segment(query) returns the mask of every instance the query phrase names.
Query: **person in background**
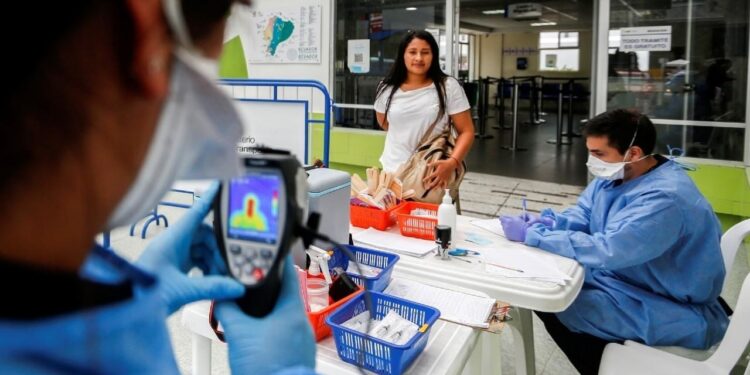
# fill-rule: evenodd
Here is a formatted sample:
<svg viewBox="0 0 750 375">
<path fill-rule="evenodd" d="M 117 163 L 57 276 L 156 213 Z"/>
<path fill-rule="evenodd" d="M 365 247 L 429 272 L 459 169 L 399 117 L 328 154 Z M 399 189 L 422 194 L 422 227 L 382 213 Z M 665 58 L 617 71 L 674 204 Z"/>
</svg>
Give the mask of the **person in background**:
<svg viewBox="0 0 750 375">
<path fill-rule="evenodd" d="M 605 344 L 630 340 L 656 346 L 679 346 L 704 350 L 721 340 L 728 325 L 727 310 L 719 297 L 725 273 L 720 246 L 721 228 L 712 208 L 689 177 L 678 164 L 654 152 L 657 131 L 649 118 L 634 111 L 617 109 L 599 115 L 589 121 L 584 132 L 589 153 L 588 169 L 595 178 L 581 195 L 576 205 L 560 213 L 545 208 L 539 217 L 502 217 L 501 221 L 507 238 L 576 260 L 585 268 L 583 289 L 569 308 L 557 314 L 538 313 L 553 339 L 582 374 L 597 374 Z"/>
<path fill-rule="evenodd" d="M 215 312 L 224 329 L 232 372 L 240 374 L 310 374 L 315 366 L 315 343 L 303 308 L 291 259 L 287 260 L 281 295 L 275 309 L 261 320 L 247 316 L 230 300 L 244 294 L 244 286 L 226 275 L 211 228 L 203 223 L 219 185 L 212 186 L 180 219 L 152 241 L 134 264 L 94 243 L 97 233 L 132 223 L 150 211 L 178 178 L 226 178 L 240 170 L 235 148 L 243 127 L 231 101 L 216 85 L 224 25 L 233 0 L 79 0 L 38 3 L 20 2 L 3 12 L 2 37 L 7 52 L 13 56 L 3 63 L 8 74 L 0 89 L 0 211 L 3 218 L 0 235 L 0 374 L 179 374 L 165 322 L 168 316 L 189 302 L 206 299 L 219 300 Z M 33 25 L 18 36 L 18 19 L 33 20 Z M 206 276 L 189 277 L 186 273 L 197 266 Z"/>
<path fill-rule="evenodd" d="M 474 141 L 474 129 L 470 111 L 470 105 L 461 85 L 456 79 L 448 76 L 439 68 L 439 47 L 431 33 L 424 31 L 409 31 L 400 42 L 395 61 L 390 71 L 377 88 L 375 105 L 376 117 L 379 125 L 387 132 L 384 149 L 380 159 L 384 172 L 395 173 L 409 159 L 430 127 L 435 124 L 432 135 L 437 135 L 443 132 L 452 121 L 457 133 L 456 144 L 450 157 L 445 160 L 439 160 L 430 165 L 429 173 L 424 180 L 424 186 L 426 190 L 445 186 L 452 173 L 460 168 Z"/>
</svg>

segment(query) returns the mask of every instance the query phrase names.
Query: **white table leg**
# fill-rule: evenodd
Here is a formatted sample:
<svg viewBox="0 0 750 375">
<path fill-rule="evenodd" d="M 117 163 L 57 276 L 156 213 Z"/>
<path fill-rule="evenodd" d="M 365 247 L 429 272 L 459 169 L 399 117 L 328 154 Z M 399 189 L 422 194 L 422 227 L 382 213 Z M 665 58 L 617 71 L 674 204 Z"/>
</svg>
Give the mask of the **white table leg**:
<svg viewBox="0 0 750 375">
<path fill-rule="evenodd" d="M 211 349 L 211 339 L 208 338 L 196 333 L 192 333 L 192 357 L 193 355 L 192 371 L 193 375 L 210 375 L 211 371 L 211 360 L 212 356 Z"/>
<path fill-rule="evenodd" d="M 512 314 L 513 320 L 509 322 L 514 342 L 515 353 L 516 373 L 520 375 L 535 375 L 535 355 L 534 350 L 533 319 L 531 310 L 521 308 L 512 308 Z"/>
</svg>

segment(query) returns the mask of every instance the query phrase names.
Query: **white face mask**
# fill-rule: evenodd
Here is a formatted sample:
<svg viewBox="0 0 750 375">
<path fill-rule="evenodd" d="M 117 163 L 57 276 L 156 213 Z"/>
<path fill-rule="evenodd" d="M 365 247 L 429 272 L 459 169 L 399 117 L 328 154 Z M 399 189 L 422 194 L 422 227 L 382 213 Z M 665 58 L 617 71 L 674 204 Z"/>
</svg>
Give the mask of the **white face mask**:
<svg viewBox="0 0 750 375">
<path fill-rule="evenodd" d="M 107 229 L 130 224 L 146 215 L 158 202 L 177 179 L 197 179 L 224 178 L 236 175 L 240 172 L 240 163 L 236 150 L 237 143 L 242 134 L 243 127 L 232 100 L 215 84 L 218 77 L 218 63 L 189 50 L 191 44 L 187 41 L 187 48 L 177 46 L 170 81 L 170 91 L 142 166 L 134 182 L 109 219 Z M 166 0 L 164 7 L 170 24 L 174 22 L 174 1 Z M 172 26 L 177 35 L 186 28 Z M 182 35 L 177 38 L 181 42 L 189 37 Z M 180 13 L 177 23 L 184 22 Z"/>
<path fill-rule="evenodd" d="M 629 162 L 620 162 L 614 163 L 606 162 L 589 154 L 588 160 L 586 164 L 590 173 L 595 177 L 606 180 L 614 180 L 623 179 L 624 175 L 624 167 Z"/>
<path fill-rule="evenodd" d="M 626 162 L 625 160 L 628 156 L 636 138 L 638 131 L 638 126 L 636 126 L 636 130 L 625 154 L 622 162 L 617 162 L 613 163 L 604 161 L 590 154 L 589 155 L 586 165 L 590 173 L 595 177 L 606 180 L 619 180 L 624 178 L 625 166 L 632 163 L 645 159 L 648 155 L 634 161 L 630 161 Z"/>
</svg>

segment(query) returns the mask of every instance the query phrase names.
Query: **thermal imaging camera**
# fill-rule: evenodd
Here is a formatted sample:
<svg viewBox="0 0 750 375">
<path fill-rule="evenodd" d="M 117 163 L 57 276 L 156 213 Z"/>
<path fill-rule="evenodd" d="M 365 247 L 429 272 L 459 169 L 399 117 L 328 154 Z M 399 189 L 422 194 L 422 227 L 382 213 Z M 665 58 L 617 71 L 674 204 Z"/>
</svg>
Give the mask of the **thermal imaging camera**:
<svg viewBox="0 0 750 375">
<path fill-rule="evenodd" d="M 280 291 L 285 259 L 294 242 L 298 240 L 297 229 L 304 219 L 307 195 L 307 180 L 305 172 L 296 158 L 288 153 L 275 151 L 270 154 L 259 154 L 244 158 L 242 162 L 244 169 L 240 176 L 222 181 L 220 191 L 214 202 L 214 229 L 221 254 L 226 263 L 229 274 L 245 286 L 246 292 L 237 302 L 240 308 L 250 316 L 261 317 L 272 311 Z"/>
</svg>

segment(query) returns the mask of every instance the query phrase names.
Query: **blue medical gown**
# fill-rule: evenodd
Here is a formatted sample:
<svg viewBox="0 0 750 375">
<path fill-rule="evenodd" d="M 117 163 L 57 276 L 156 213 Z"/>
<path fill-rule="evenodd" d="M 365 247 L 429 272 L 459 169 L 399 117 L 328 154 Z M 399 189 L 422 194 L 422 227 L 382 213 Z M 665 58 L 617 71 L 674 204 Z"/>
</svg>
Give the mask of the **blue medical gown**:
<svg viewBox="0 0 750 375">
<path fill-rule="evenodd" d="M 725 273 L 720 247 L 721 227 L 711 207 L 684 171 L 671 160 L 645 175 L 617 186 L 611 181 L 596 179 L 585 189 L 576 206 L 555 215 L 555 228 L 549 229 L 537 224 L 527 231 L 526 244 L 576 260 L 585 267 L 585 280 L 580 294 L 568 309 L 556 315 L 571 331 L 587 333 L 610 341 L 633 340 L 650 345 L 676 345 L 691 348 L 708 348 L 722 338 L 728 324 L 728 318 L 717 300 L 720 293 Z"/>
<path fill-rule="evenodd" d="M 96 247 L 81 272 L 82 277 L 95 281 L 112 283 L 130 280 L 134 286 L 135 298 L 74 313 L 39 320 L 23 321 L 0 320 L 0 374 L 38 374 L 61 373 L 90 374 L 179 374 L 174 358 L 166 325 L 167 307 L 157 292 L 157 279 L 133 266 L 110 251 Z M 310 374 L 313 370 L 305 368 L 289 368 L 281 374 Z"/>
</svg>

